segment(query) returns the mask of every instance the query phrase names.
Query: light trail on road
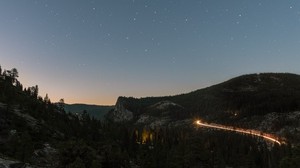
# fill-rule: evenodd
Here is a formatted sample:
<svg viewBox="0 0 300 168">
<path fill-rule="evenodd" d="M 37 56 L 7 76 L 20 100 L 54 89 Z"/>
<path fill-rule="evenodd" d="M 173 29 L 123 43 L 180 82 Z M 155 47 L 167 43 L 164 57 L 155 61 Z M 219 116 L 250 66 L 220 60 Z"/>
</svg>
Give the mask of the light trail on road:
<svg viewBox="0 0 300 168">
<path fill-rule="evenodd" d="M 279 138 L 272 134 L 264 133 L 256 130 L 246 129 L 239 128 L 227 126 L 222 125 L 218 124 L 211 123 L 211 124 L 201 122 L 200 120 L 197 120 L 196 123 L 198 125 L 205 127 L 211 128 L 224 130 L 231 131 L 235 132 L 242 133 L 254 136 L 263 138 L 269 141 L 276 143 L 280 145 L 281 145 L 285 142 L 281 142 L 278 140 Z"/>
</svg>

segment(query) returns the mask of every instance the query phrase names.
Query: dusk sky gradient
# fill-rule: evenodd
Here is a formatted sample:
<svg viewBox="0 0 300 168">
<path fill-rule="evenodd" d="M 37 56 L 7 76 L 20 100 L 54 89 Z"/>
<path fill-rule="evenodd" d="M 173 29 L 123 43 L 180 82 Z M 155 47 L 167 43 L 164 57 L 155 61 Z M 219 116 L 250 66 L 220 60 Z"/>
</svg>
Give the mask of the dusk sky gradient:
<svg viewBox="0 0 300 168">
<path fill-rule="evenodd" d="M 222 82 L 238 75 L 263 72 L 281 72 L 300 73 L 300 0 L 295 0 L 1 0 L 0 5 L 0 65 L 5 69 L 18 68 L 20 75 L 19 79 L 26 87 L 39 85 L 39 93 L 43 98 L 47 92 L 53 103 L 63 97 L 67 103 L 114 104 L 118 96 L 129 96 L 138 97 L 172 95 L 188 92 Z"/>
</svg>

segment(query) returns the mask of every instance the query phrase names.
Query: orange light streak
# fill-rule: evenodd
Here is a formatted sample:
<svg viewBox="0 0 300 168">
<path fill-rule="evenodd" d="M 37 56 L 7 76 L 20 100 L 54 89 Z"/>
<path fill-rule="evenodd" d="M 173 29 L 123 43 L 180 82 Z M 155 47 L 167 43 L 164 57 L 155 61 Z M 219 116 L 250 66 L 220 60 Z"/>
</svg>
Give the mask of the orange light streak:
<svg viewBox="0 0 300 168">
<path fill-rule="evenodd" d="M 246 129 L 238 128 L 227 126 L 222 125 L 218 124 L 212 124 L 204 123 L 199 120 L 197 120 L 196 123 L 198 125 L 206 127 L 218 129 L 230 131 L 241 133 L 248 134 L 254 136 L 260 137 L 265 139 L 276 143 L 280 145 L 281 145 L 285 142 L 281 142 L 277 139 L 280 139 L 274 135 L 261 132 L 256 130 Z"/>
</svg>

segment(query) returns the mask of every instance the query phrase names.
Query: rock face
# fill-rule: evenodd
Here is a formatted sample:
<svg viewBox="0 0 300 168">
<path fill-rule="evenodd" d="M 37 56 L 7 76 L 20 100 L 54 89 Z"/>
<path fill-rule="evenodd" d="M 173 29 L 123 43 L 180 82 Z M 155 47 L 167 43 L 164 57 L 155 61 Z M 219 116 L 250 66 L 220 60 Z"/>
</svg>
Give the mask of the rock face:
<svg viewBox="0 0 300 168">
<path fill-rule="evenodd" d="M 183 107 L 173 102 L 166 100 L 164 100 L 151 105 L 145 109 L 145 113 L 142 114 L 137 117 L 137 121 L 135 123 L 139 125 L 144 125 L 149 126 L 149 127 L 154 129 L 155 128 L 163 126 L 166 126 L 174 122 L 175 120 L 180 121 L 182 120 L 180 119 L 175 119 L 177 113 L 183 113 Z"/>
<path fill-rule="evenodd" d="M 132 121 L 136 124 L 141 125 L 147 125 L 151 127 L 157 127 L 167 125 L 174 120 L 177 113 L 181 113 L 184 108 L 182 106 L 170 101 L 166 100 L 160 101 L 153 104 L 147 106 L 138 112 L 128 110 L 129 107 L 130 109 L 130 97 L 129 99 L 124 97 L 119 97 L 115 106 L 115 109 L 107 114 L 108 118 L 115 122 L 121 122 Z"/>
<path fill-rule="evenodd" d="M 10 144 L 11 140 L 14 139 L 18 142 L 22 140 L 21 138 L 23 134 L 23 130 L 18 127 L 12 126 L 11 122 L 12 123 L 16 122 L 16 120 L 29 130 L 36 135 L 43 131 L 44 135 L 57 139 L 61 139 L 64 135 L 58 131 L 47 126 L 41 121 L 35 118 L 29 114 L 21 110 L 17 106 L 13 106 L 12 110 L 7 113 L 5 108 L 7 108 L 5 104 L 0 103 L 0 144 L 2 148 L 6 144 Z M 30 158 L 30 165 L 6 156 L 7 154 L 0 150 L 0 168 L 54 168 L 58 167 L 59 161 L 58 151 L 55 148 L 51 147 L 49 143 L 44 143 L 42 148 L 37 149 L 35 148 L 33 153 Z M 29 134 L 25 134 L 29 136 Z"/>
<path fill-rule="evenodd" d="M 183 107 L 173 102 L 169 101 L 163 101 L 159 102 L 149 107 L 152 108 L 156 108 L 158 110 L 167 110 L 173 107 L 183 108 Z"/>
<path fill-rule="evenodd" d="M 127 110 L 132 108 L 131 104 L 129 103 L 132 103 L 132 99 L 123 97 L 119 97 L 115 106 L 115 109 L 108 114 L 107 117 L 111 120 L 115 122 L 122 122 L 131 121 L 136 125 L 143 126 L 151 128 L 156 128 L 169 125 L 176 121 L 180 122 L 186 118 L 182 117 L 177 117 L 180 115 L 185 113 L 184 108 L 184 107 L 180 105 L 168 100 L 164 100 L 149 104 L 145 106 L 137 112 L 138 111 L 133 111 Z M 136 106 L 140 106 L 140 105 L 137 99 L 135 99 L 135 104 Z"/>
<path fill-rule="evenodd" d="M 130 111 L 125 108 L 125 104 L 124 104 L 125 102 L 123 98 L 121 97 L 119 97 L 115 106 L 115 109 L 108 115 L 110 119 L 111 118 L 114 122 L 124 122 L 129 121 L 133 119 L 133 112 Z"/>
<path fill-rule="evenodd" d="M 292 112 L 288 112 L 284 113 L 273 112 L 262 116 L 260 115 L 255 115 L 250 117 L 246 117 L 241 119 L 238 122 L 238 124 L 244 126 L 242 127 L 258 130 L 264 132 L 270 133 L 278 136 L 282 138 L 281 140 L 285 140 L 284 141 L 288 140 L 288 143 L 290 143 L 294 145 L 300 145 L 300 111 L 296 111 Z"/>
<path fill-rule="evenodd" d="M 28 164 L 13 160 L 5 158 L 1 158 L 0 156 L 0 168 L 34 168 Z"/>
<path fill-rule="evenodd" d="M 34 153 L 32 160 L 32 162 L 36 165 L 37 165 L 41 167 L 50 168 L 54 168 L 58 167 L 59 159 L 58 155 L 58 151 L 54 148 L 49 145 L 51 144 L 46 143 L 44 145 L 43 143 L 43 148 L 35 150 Z"/>
</svg>

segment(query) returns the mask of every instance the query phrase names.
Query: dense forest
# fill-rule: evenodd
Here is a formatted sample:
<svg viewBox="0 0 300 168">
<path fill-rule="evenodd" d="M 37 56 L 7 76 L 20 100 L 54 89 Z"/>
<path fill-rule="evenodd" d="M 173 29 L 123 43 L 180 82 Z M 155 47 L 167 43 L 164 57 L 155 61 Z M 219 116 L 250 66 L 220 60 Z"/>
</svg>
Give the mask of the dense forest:
<svg viewBox="0 0 300 168">
<path fill-rule="evenodd" d="M 204 167 L 212 168 L 217 167 L 244 167 L 263 168 L 267 167 L 294 168 L 300 167 L 300 148 L 288 144 L 280 146 L 266 142 L 250 136 L 198 128 L 192 124 L 188 127 L 163 127 L 155 129 L 133 125 L 129 123 L 115 123 L 109 120 L 100 121 L 91 117 L 86 112 L 79 115 L 72 114 L 65 111 L 63 98 L 57 103 L 52 103 L 47 94 L 43 99 L 39 94 L 37 85 L 32 87 L 24 88 L 18 80 L 18 69 L 4 70 L 0 68 L 0 158 L 16 159 L 22 163 L 28 163 L 33 167 L 56 167 L 79 168 L 122 167 L 134 168 L 143 167 L 179 168 Z M 243 99 L 236 93 L 231 90 L 225 90 L 224 93 L 234 101 L 241 101 L 236 108 L 248 110 L 256 108 L 258 109 L 269 108 L 261 103 L 257 106 L 245 106 L 246 99 L 251 99 L 255 96 L 265 98 L 270 95 L 259 95 L 255 92 L 251 97 Z M 284 111 L 290 109 L 299 109 L 298 100 L 296 95 L 293 99 L 285 99 L 284 106 L 273 107 Z M 202 109 L 204 105 L 202 100 L 207 98 L 202 94 L 214 92 L 210 87 L 200 92 L 192 92 L 193 99 L 198 101 Z M 149 98 L 143 100 L 135 106 L 127 107 L 137 111 L 142 110 L 144 105 L 153 103 L 153 99 Z M 182 105 L 187 106 L 191 104 L 190 100 L 181 101 L 185 95 L 173 97 L 175 103 L 180 101 Z M 270 98 L 269 104 L 277 95 L 275 91 Z M 231 81 L 223 84 L 230 89 Z M 297 93 L 300 86 L 293 86 L 291 82 L 291 87 L 296 87 Z M 194 104 L 190 109 L 198 109 Z M 205 104 L 208 111 L 210 104 Z M 292 90 L 283 94 L 291 94 Z M 253 100 L 254 103 L 262 100 Z M 133 98 L 129 100 L 137 101 Z M 258 88 L 264 90 L 266 88 Z"/>
</svg>

